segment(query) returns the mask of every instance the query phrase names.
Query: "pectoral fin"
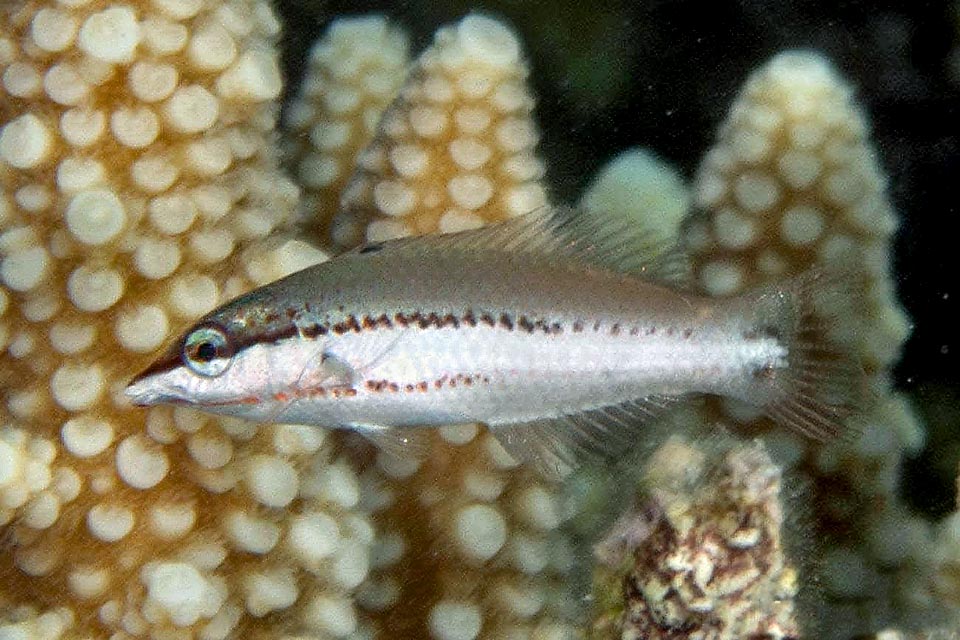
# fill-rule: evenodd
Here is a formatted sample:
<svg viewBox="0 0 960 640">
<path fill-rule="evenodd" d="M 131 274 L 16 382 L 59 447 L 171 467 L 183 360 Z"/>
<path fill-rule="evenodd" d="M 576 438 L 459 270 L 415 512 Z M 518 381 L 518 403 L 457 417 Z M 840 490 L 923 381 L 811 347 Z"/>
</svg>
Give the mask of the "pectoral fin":
<svg viewBox="0 0 960 640">
<path fill-rule="evenodd" d="M 398 343 L 400 337 L 391 337 L 387 340 L 366 341 L 355 346 L 349 360 L 330 348 L 324 348 L 317 351 L 316 355 L 309 360 L 298 380 L 298 385 L 300 389 L 344 387 L 358 387 L 368 372 L 384 361 Z"/>
<path fill-rule="evenodd" d="M 355 387 L 358 377 L 355 370 L 349 363 L 328 351 L 319 349 L 307 362 L 296 383 L 298 389 L 303 390 L 322 388 L 328 389 L 338 387 Z"/>
</svg>

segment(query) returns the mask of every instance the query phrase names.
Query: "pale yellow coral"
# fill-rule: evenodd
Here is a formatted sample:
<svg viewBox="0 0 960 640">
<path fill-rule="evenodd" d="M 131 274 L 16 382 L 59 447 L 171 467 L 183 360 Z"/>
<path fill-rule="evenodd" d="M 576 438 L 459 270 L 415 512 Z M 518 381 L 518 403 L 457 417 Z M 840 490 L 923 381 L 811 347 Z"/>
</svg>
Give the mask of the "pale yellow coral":
<svg viewBox="0 0 960 640">
<path fill-rule="evenodd" d="M 689 188 L 677 170 L 650 150 L 638 147 L 625 150 L 611 159 L 599 170 L 582 196 L 580 202 L 587 212 L 617 215 L 650 233 L 649 242 L 667 248 L 676 243 L 681 223 L 690 212 L 691 196 Z"/>
<path fill-rule="evenodd" d="M 373 551 L 371 579 L 359 590 L 358 601 L 382 632 L 401 637 L 465 640 L 519 634 L 548 638 L 567 638 L 573 631 L 565 600 L 571 593 L 563 581 L 569 570 L 569 544 L 560 532 L 559 489 L 518 466 L 489 435 L 472 426 L 445 428 L 431 438 L 430 452 L 421 463 L 381 454 L 364 476 L 365 503 L 383 532 Z M 521 60 L 519 41 L 509 28 L 489 18 L 473 15 L 439 31 L 432 46 L 423 54 L 379 125 L 377 135 L 358 157 L 359 169 L 343 192 L 344 211 L 333 221 L 333 241 L 343 246 L 370 239 L 467 228 L 525 212 L 543 202 L 542 164 L 532 153 L 538 136 L 530 116 L 533 102 L 524 84 L 527 71 Z M 326 85 L 316 98 L 324 102 L 336 86 Z"/>
<path fill-rule="evenodd" d="M 857 317 L 846 334 L 870 371 L 886 370 L 897 358 L 910 326 L 894 296 L 889 243 L 898 221 L 886 195 L 886 182 L 869 139 L 865 117 L 852 98 L 852 90 L 823 57 L 812 52 L 780 53 L 750 77 L 721 128 L 718 143 L 707 153 L 696 178 L 696 205 L 711 212 L 708 218 L 692 224 L 686 237 L 695 258 L 698 279 L 703 288 L 714 295 L 734 294 L 762 282 L 794 275 L 812 266 L 855 269 L 865 274 L 866 286 Z"/>
<path fill-rule="evenodd" d="M 311 49 L 308 66 L 297 97 L 291 105 L 285 120 L 285 137 L 288 159 L 303 190 L 299 211 L 301 222 L 319 239 L 329 242 L 330 222 L 339 208 L 341 191 L 353 172 L 357 155 L 372 139 L 384 110 L 396 95 L 409 63 L 409 46 L 405 32 L 379 15 L 358 17 L 342 17 L 333 21 L 322 38 Z"/>
<path fill-rule="evenodd" d="M 430 453 L 421 462 L 397 459 L 383 453 L 365 477 L 372 511 L 384 534 L 374 551 L 372 578 L 359 593 L 359 601 L 392 637 L 431 638 L 435 640 L 471 640 L 475 638 L 530 637 L 557 639 L 573 637 L 573 586 L 566 581 L 574 561 L 570 540 L 560 528 L 565 518 L 558 487 L 539 477 L 534 471 L 520 468 L 489 433 L 475 425 L 444 427 L 430 440 Z"/>
<path fill-rule="evenodd" d="M 5 422 L 0 429 L 0 506 L 5 544 L 0 560 L 0 616 L 3 632 L 38 638 L 72 637 L 275 637 L 284 633 L 346 636 L 362 627 L 348 595 L 365 579 L 374 529 L 358 509 L 360 490 L 354 468 L 336 456 L 323 431 L 294 425 L 260 426 L 167 408 L 134 411 L 122 398 L 122 387 L 158 346 L 228 295 L 324 258 L 318 251 L 292 238 L 257 242 L 290 216 L 297 190 L 278 170 L 272 138 L 281 85 L 274 44 L 279 26 L 266 2 L 231 0 L 215 3 L 155 0 L 150 4 L 25 2 L 0 8 L 0 238 L 0 310 L 6 339 L 2 355 Z"/>
<path fill-rule="evenodd" d="M 52 99 L 46 92 L 26 92 L 3 131 L 3 192 L 20 196 L 4 212 L 4 304 L 0 314 L 13 339 L 4 357 L 19 378 L 7 388 L 7 407 L 17 421 L 6 428 L 0 458 L 11 463 L 0 479 L 12 551 L 2 558 L 14 580 L 0 592 L 0 608 L 9 631 L 40 637 L 71 627 L 79 634 L 193 637 L 316 635 L 339 637 L 372 633 L 353 597 L 379 626 L 400 610 L 412 635 L 454 640 L 532 632 L 543 638 L 569 637 L 566 574 L 570 571 L 556 488 L 517 466 L 488 435 L 452 428 L 434 438 L 434 456 L 420 468 L 382 456 L 361 481 L 324 432 L 294 425 L 260 426 L 165 408 L 133 413 L 118 397 L 124 381 L 171 334 L 221 299 L 325 258 L 311 246 L 291 236 L 267 237 L 290 210 L 292 190 L 276 172 L 268 137 L 275 113 L 273 80 L 250 84 L 250 79 L 273 70 L 268 41 L 276 26 L 263 4 L 236 1 L 207 8 L 189 3 L 159 2 L 156 13 L 136 14 L 141 39 L 131 43 L 129 29 L 109 44 L 97 43 L 95 34 L 131 25 L 125 6 L 67 11 L 94 36 L 69 63 L 94 51 L 105 59 L 88 76 L 103 83 L 78 87 L 79 72 L 59 76 L 59 90 L 76 102 L 34 113 L 25 106 Z M 373 143 L 408 171 L 421 150 L 436 167 L 455 166 L 454 176 L 430 170 L 414 189 L 443 191 L 423 209 L 434 220 L 411 231 L 449 230 L 524 212 L 543 201 L 542 165 L 533 154 L 536 137 L 518 42 L 511 30 L 488 18 L 472 16 L 440 32 L 394 108 L 389 134 Z M 370 151 L 353 185 L 353 200 L 398 176 L 373 172 Z M 26 57 L 36 69 L 57 63 L 20 51 L 8 38 L 9 66 Z M 405 608 L 420 583 L 431 591 L 422 608 Z M 25 11 L 9 18 L 13 34 L 31 20 L 47 23 Z M 410 509 L 427 512 L 428 529 L 411 528 Z M 363 512 L 372 510 L 385 531 L 378 539 Z M 27 204 L 46 205 L 46 216 L 26 217 Z M 458 135 L 439 135 L 437 113 Z M 397 118 L 408 118 L 410 133 L 397 136 Z M 21 189 L 23 181 L 45 179 L 44 188 Z M 55 175 L 38 170 L 45 161 L 59 167 Z M 450 92 L 444 111 L 432 102 Z M 441 551 L 440 564 L 425 550 Z M 483 203 L 475 196 L 490 187 Z"/>
<path fill-rule="evenodd" d="M 437 231 L 446 232 L 466 229 L 527 212 L 543 204 L 547 198 L 540 182 L 545 170 L 535 151 L 539 135 L 531 117 L 534 101 L 526 84 L 528 69 L 523 59 L 519 40 L 509 27 L 491 18 L 474 14 L 438 31 L 432 46 L 420 56 L 394 103 L 386 110 L 373 142 L 359 155 L 359 167 L 342 195 L 343 210 L 333 219 L 332 238 L 338 246 L 351 246 L 361 242 Z"/>
<path fill-rule="evenodd" d="M 916 567 L 927 537 L 922 526 L 895 498 L 900 456 L 923 445 L 923 432 L 906 399 L 890 393 L 889 372 L 908 333 L 910 324 L 895 298 L 891 267 L 891 239 L 897 224 L 863 112 L 854 101 L 852 89 L 821 54 L 797 51 L 779 54 L 751 75 L 721 128 L 717 145 L 706 154 L 695 183 L 697 204 L 708 213 L 689 223 L 684 237 L 692 252 L 699 284 L 714 295 L 734 294 L 759 284 L 773 282 L 813 267 L 853 274 L 858 303 L 841 314 L 831 304 L 849 307 L 848 296 L 826 296 L 823 302 L 833 337 L 861 358 L 876 394 L 858 419 L 858 436 L 816 450 L 781 429 L 770 435 L 771 447 L 786 465 L 798 465 L 814 477 L 818 520 L 828 542 L 823 549 L 823 582 L 831 604 L 820 609 L 825 637 L 847 637 L 905 617 L 904 599 L 886 600 Z M 757 415 L 728 403 L 726 413 L 751 421 Z"/>
</svg>

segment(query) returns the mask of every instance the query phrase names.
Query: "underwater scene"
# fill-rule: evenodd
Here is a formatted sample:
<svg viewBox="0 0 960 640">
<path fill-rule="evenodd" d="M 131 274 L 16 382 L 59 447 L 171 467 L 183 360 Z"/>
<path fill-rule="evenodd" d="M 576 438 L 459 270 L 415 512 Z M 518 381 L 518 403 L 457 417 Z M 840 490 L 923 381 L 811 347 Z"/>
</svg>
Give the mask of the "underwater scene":
<svg viewBox="0 0 960 640">
<path fill-rule="evenodd" d="M 695 640 L 907 640 L 960 638 L 960 394 L 956 236 L 950 231 L 960 170 L 960 2 L 614 0 L 604 3 L 541 0 L 354 2 L 311 0 L 0 0 L 0 640 L 154 639 Z"/>
</svg>

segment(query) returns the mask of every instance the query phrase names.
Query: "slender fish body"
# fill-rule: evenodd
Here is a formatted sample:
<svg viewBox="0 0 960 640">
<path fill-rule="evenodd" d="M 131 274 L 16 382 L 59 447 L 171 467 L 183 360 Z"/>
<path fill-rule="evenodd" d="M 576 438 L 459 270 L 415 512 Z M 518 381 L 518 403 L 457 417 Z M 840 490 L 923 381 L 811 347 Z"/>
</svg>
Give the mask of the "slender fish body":
<svg viewBox="0 0 960 640">
<path fill-rule="evenodd" d="M 822 439 L 838 432 L 851 407 L 858 368 L 821 339 L 810 298 L 825 278 L 813 274 L 741 297 L 721 299 L 696 296 L 672 283 L 680 257 L 671 255 L 650 261 L 635 258 L 628 238 L 566 212 L 549 211 L 482 230 L 368 245 L 250 292 L 207 315 L 151 367 L 132 382 L 126 393 L 138 404 L 174 403 L 246 418 L 355 429 L 381 443 L 411 433 L 401 428 L 471 422 L 486 422 L 512 453 L 543 463 L 570 462 L 579 448 L 606 450 L 676 399 L 695 393 L 718 394 L 751 403 L 792 428 Z"/>
</svg>

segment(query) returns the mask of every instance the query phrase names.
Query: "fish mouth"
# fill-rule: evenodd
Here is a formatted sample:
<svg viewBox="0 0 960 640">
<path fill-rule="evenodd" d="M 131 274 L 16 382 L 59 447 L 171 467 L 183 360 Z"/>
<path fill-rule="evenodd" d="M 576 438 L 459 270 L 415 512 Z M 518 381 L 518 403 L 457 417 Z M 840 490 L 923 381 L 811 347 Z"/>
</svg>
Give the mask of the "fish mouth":
<svg viewBox="0 0 960 640">
<path fill-rule="evenodd" d="M 185 400 L 182 391 L 179 395 L 170 389 L 170 385 L 163 382 L 163 378 L 181 365 L 180 350 L 175 344 L 165 353 L 137 375 L 130 381 L 125 389 L 125 394 L 135 406 L 150 406 L 158 404 L 172 404 L 187 405 L 192 403 Z"/>
<path fill-rule="evenodd" d="M 140 407 L 149 407 L 157 405 L 171 405 L 187 407 L 210 411 L 216 413 L 230 413 L 230 409 L 239 405 L 248 405 L 259 404 L 260 400 L 254 396 L 244 396 L 236 398 L 226 398 L 219 400 L 205 400 L 194 397 L 190 390 L 183 386 L 159 379 L 150 369 L 132 379 L 124 389 L 124 393 L 132 405 Z"/>
<path fill-rule="evenodd" d="M 147 407 L 162 404 L 171 404 L 184 406 L 193 405 L 181 395 L 172 393 L 168 390 L 159 390 L 155 380 L 151 380 L 152 376 L 144 373 L 135 377 L 125 388 L 124 393 L 134 406 Z"/>
</svg>

